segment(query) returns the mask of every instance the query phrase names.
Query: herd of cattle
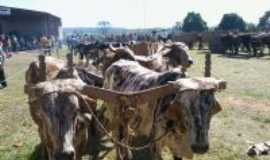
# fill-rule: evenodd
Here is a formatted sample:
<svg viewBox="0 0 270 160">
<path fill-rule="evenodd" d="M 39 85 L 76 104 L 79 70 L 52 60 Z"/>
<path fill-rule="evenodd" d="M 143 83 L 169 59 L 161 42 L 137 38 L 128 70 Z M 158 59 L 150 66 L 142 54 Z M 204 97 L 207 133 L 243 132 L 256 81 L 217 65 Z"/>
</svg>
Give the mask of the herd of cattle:
<svg viewBox="0 0 270 160">
<path fill-rule="evenodd" d="M 226 81 L 203 77 L 199 78 L 189 77 L 186 70 L 194 63 L 186 45 L 179 42 L 168 42 L 166 43 L 145 43 L 121 45 L 95 43 L 81 48 L 88 48 L 89 54 L 84 54 L 90 61 L 86 64 L 74 64 L 70 58 L 68 62 L 51 57 L 40 57 L 40 61 L 31 62 L 26 74 L 25 92 L 28 96 L 31 115 L 38 128 L 40 139 L 46 155 L 49 160 L 80 160 L 84 154 L 89 154 L 95 159 L 102 159 L 108 151 L 115 148 L 118 160 L 135 159 L 151 159 L 155 160 L 162 159 L 161 149 L 166 146 L 171 150 L 175 160 L 185 158 L 192 159 L 193 154 L 205 154 L 209 148 L 209 140 L 208 133 L 212 117 L 222 109 L 215 95 L 217 91 L 223 91 L 226 87 Z M 107 146 L 107 140 L 114 143 L 113 147 Z"/>
<path fill-rule="evenodd" d="M 187 43 L 190 49 L 193 49 L 196 44 L 198 44 L 198 50 L 204 49 L 206 44 L 208 44 L 211 51 L 215 53 L 217 52 L 220 53 L 232 55 L 236 55 L 242 52 L 247 53 L 249 57 L 255 56 L 255 57 L 259 56 L 263 56 L 266 51 L 265 49 L 267 48 L 270 55 L 270 32 L 247 33 L 243 33 L 229 32 L 225 33 L 213 32 L 215 33 L 195 34 L 197 33 L 184 34 L 174 38 L 173 41 L 179 41 Z M 112 43 L 116 46 L 122 45 L 127 46 L 140 55 L 151 54 L 156 53 L 157 45 L 151 46 L 154 44 L 162 43 L 160 42 L 156 43 L 150 42 L 139 42 L 140 46 L 137 41 L 131 41 L 128 43 Z M 82 60 L 86 54 L 90 54 L 88 52 L 94 48 L 100 48 L 100 49 L 108 47 L 108 43 L 101 43 L 97 41 L 89 43 L 67 43 L 70 49 L 74 51 L 74 53 L 79 53 Z M 166 42 L 170 39 L 167 39 L 162 42 Z M 218 48 L 218 50 L 214 49 L 211 48 Z"/>
<path fill-rule="evenodd" d="M 240 33 L 242 34 L 233 33 L 229 32 L 231 33 L 223 34 L 220 37 L 220 39 L 221 43 L 224 48 L 224 52 L 226 53 L 227 51 L 231 54 L 238 54 L 241 47 L 245 52 L 249 53 L 249 56 L 261 56 L 265 53 L 264 52 L 265 47 L 267 47 L 270 55 L 270 33 Z"/>
</svg>

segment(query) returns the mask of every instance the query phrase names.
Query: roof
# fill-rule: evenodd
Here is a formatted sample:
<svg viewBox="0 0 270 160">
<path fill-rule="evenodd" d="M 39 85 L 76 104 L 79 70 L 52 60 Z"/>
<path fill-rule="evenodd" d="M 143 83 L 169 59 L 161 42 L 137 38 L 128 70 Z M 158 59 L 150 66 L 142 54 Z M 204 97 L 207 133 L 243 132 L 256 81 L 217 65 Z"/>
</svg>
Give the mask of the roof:
<svg viewBox="0 0 270 160">
<path fill-rule="evenodd" d="M 57 16 L 47 12 L 34 10 L 26 9 L 18 8 L 14 7 L 2 6 L 0 4 L 0 8 L 4 8 L 11 9 L 11 13 L 15 13 L 13 14 L 17 15 L 21 14 L 26 15 L 47 15 L 54 18 L 59 19 L 57 20 L 61 21 L 61 19 L 62 18 L 58 17 Z M 0 16 L 2 16 L 1 14 Z"/>
</svg>

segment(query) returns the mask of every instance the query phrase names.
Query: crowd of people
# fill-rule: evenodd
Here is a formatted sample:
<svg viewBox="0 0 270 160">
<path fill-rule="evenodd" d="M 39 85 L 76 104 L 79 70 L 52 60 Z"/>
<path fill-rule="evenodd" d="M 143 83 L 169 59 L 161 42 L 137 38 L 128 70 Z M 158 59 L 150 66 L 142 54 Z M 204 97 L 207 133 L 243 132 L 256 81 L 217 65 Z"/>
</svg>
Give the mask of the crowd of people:
<svg viewBox="0 0 270 160">
<path fill-rule="evenodd" d="M 94 35 L 79 33 L 74 33 L 70 35 L 66 36 L 65 43 L 66 41 L 67 45 L 75 43 L 75 44 L 82 43 L 86 43 L 99 41 L 106 42 L 119 42 L 138 41 L 157 41 L 166 39 L 170 38 L 171 35 L 167 34 L 159 34 L 155 32 L 152 32 L 148 33 L 134 33 L 120 34 L 116 34 L 98 35 Z"/>
<path fill-rule="evenodd" d="M 27 50 L 31 50 L 43 48 L 42 40 L 46 38 L 48 42 L 51 47 L 56 41 L 54 36 L 31 36 L 33 37 L 25 36 L 19 36 L 15 34 L 9 34 L 11 35 L 5 34 L 1 34 L 0 37 L 0 42 L 2 45 L 3 51 L 8 55 L 6 55 L 7 57 L 10 56 L 9 54 L 14 52 Z"/>
<path fill-rule="evenodd" d="M 5 73 L 5 68 L 4 66 L 6 59 L 11 58 L 16 52 L 21 51 L 28 50 L 41 49 L 43 50 L 45 54 L 51 54 L 51 50 L 55 47 L 57 42 L 55 37 L 51 35 L 52 36 L 35 36 L 29 37 L 23 36 L 19 36 L 15 34 L 8 34 L 10 35 L 5 34 L 1 34 L 0 37 L 0 88 L 4 88 L 7 87 L 7 83 Z"/>
</svg>

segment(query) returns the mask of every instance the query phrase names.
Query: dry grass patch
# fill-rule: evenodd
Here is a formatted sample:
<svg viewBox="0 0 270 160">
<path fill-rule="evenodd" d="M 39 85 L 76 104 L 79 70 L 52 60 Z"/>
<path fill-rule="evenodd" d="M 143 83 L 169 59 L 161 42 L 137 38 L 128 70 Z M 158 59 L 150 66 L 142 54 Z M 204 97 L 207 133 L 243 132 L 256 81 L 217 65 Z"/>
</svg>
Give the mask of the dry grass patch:
<svg viewBox="0 0 270 160">
<path fill-rule="evenodd" d="M 264 141 L 270 139 L 270 120 L 269 116 L 270 112 L 270 57 L 245 59 L 246 58 L 229 58 L 218 55 L 213 55 L 213 76 L 228 80 L 228 88 L 225 92 L 217 94 L 223 105 L 223 111 L 216 116 L 213 120 L 210 132 L 211 142 L 211 148 L 209 153 L 205 155 L 197 155 L 194 160 L 250 160 L 246 155 L 246 150 L 251 143 Z M 0 160 L 26 160 L 30 157 L 39 141 L 37 129 L 30 117 L 26 97 L 23 92 L 24 78 L 24 71 L 32 60 L 36 58 L 37 53 L 22 53 L 15 56 L 7 62 L 7 73 L 9 78 L 8 83 L 8 88 L 0 91 Z M 204 68 L 204 53 L 192 50 L 192 54 L 195 60 L 195 64 L 189 72 L 191 76 L 202 76 Z M 168 151 L 164 150 L 164 156 L 165 160 L 173 159 Z M 105 159 L 110 160 L 114 159 L 114 154 L 111 154 Z M 270 157 L 264 157 L 259 160 L 269 160 Z M 39 160 L 33 156 L 31 160 Z M 59 55 L 63 57 L 63 53 Z"/>
</svg>

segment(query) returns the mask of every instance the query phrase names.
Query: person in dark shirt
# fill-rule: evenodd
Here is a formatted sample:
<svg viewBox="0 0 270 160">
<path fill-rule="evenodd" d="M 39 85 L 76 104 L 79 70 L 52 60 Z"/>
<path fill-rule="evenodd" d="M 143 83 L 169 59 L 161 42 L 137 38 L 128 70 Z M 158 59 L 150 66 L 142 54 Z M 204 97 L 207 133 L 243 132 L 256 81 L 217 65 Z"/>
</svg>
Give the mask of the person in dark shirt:
<svg viewBox="0 0 270 160">
<path fill-rule="evenodd" d="M 7 86 L 6 78 L 5 76 L 4 65 L 5 57 L 4 52 L 2 46 L 3 48 L 3 44 L 0 40 L 0 84 L 2 88 L 8 87 Z"/>
</svg>

